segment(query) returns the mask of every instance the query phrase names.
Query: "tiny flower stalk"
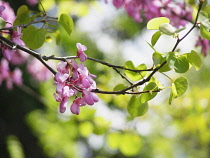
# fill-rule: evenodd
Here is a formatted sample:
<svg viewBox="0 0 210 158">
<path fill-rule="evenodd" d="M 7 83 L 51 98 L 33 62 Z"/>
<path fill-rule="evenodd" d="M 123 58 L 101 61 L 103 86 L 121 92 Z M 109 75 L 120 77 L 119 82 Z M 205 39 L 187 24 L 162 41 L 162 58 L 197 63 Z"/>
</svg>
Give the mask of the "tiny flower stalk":
<svg viewBox="0 0 210 158">
<path fill-rule="evenodd" d="M 56 93 L 54 93 L 54 97 L 57 102 L 60 102 L 60 112 L 63 113 L 66 111 L 67 104 L 70 97 L 74 97 L 75 98 L 70 108 L 70 111 L 74 114 L 78 115 L 80 111 L 80 107 L 87 105 L 85 104 L 91 105 L 95 104 L 94 103 L 99 101 L 99 99 L 97 95 L 91 90 L 96 89 L 96 84 L 93 78 L 97 77 L 96 76 L 91 74 L 90 73 L 87 68 L 82 63 L 78 64 L 76 60 L 69 60 L 65 62 L 63 61 L 59 62 L 57 66 L 57 71 L 59 71 L 55 74 L 54 81 L 55 81 L 54 85 L 56 85 Z M 83 52 L 88 49 L 83 45 L 79 43 L 77 43 L 77 49 L 78 47 L 77 56 L 81 62 L 83 62 L 87 59 L 87 55 Z M 79 96 L 78 93 L 82 93 Z"/>
</svg>

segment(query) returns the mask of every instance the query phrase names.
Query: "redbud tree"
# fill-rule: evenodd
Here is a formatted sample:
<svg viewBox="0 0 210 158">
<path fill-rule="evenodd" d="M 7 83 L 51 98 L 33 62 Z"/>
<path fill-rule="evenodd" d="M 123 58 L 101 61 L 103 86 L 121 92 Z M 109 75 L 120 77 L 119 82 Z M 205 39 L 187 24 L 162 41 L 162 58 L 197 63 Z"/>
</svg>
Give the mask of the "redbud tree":
<svg viewBox="0 0 210 158">
<path fill-rule="evenodd" d="M 64 113 L 67 109 L 69 103 L 70 111 L 74 114 L 79 115 L 81 106 L 97 104 L 99 100 L 98 94 L 117 95 L 130 95 L 131 97 L 127 104 L 127 110 L 131 116 L 142 116 L 148 111 L 148 101 L 152 100 L 157 94 L 166 89 L 170 89 L 169 104 L 176 98 L 184 94 L 188 87 L 188 82 L 187 78 L 181 75 L 193 67 L 198 71 L 202 63 L 200 55 L 207 56 L 209 50 L 210 30 L 209 7 L 207 1 L 203 0 L 191 2 L 191 5 L 184 1 L 160 0 L 112 0 L 114 1 L 105 0 L 105 3 L 112 3 L 117 9 L 121 8 L 137 23 L 147 23 L 147 30 L 157 30 L 147 43 L 150 46 L 153 53 L 152 58 L 152 67 L 147 67 L 146 63 L 139 63 L 139 66 L 134 66 L 133 61 L 126 61 L 124 65 L 116 65 L 108 61 L 104 61 L 88 56 L 86 44 L 78 41 L 74 44 L 77 49 L 73 56 L 57 56 L 54 54 L 49 55 L 44 52 L 37 52 L 36 50 L 42 47 L 45 42 L 49 33 L 54 34 L 56 38 L 56 42 L 59 46 L 60 36 L 60 28 L 65 30 L 66 35 L 71 36 L 72 31 L 74 31 L 74 20 L 68 14 L 62 14 L 58 17 L 52 17 L 47 14 L 41 2 L 35 1 L 27 1 L 31 4 L 41 6 L 41 12 L 31 10 L 25 5 L 21 6 L 15 14 L 9 4 L 0 0 L 0 45 L 1 49 L 0 66 L 0 85 L 5 84 L 8 89 L 12 90 L 14 84 L 20 87 L 23 83 L 21 65 L 27 63 L 27 72 L 39 81 L 48 80 L 52 75 L 54 78 L 54 83 L 55 91 L 52 95 L 59 104 L 59 112 Z M 93 63 L 98 63 L 116 71 L 116 75 L 121 76 L 126 83 L 119 83 L 111 90 L 104 90 L 97 87 L 97 74 L 92 74 L 86 66 L 87 59 Z M 179 44 L 193 31 L 197 32 L 197 42 L 190 52 L 185 53 L 179 52 Z M 159 39 L 167 36 L 176 39 L 173 48 L 165 52 L 159 52 L 155 46 Z M 171 80 L 171 87 L 165 87 L 159 79 L 154 76 L 158 73 Z M 180 74 L 180 76 L 174 80 L 168 75 L 165 74 L 171 72 Z M 201 52 L 196 51 L 195 47 L 199 47 L 201 48 Z M 187 32 L 183 35 L 179 35 L 182 30 Z M 54 67 L 55 63 L 58 66 Z"/>
</svg>

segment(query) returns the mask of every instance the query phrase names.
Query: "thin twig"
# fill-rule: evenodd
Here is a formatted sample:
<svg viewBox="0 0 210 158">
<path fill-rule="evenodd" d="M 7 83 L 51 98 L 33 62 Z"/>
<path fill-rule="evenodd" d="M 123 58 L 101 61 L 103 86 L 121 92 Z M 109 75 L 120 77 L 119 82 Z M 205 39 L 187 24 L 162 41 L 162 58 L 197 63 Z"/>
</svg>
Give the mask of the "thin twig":
<svg viewBox="0 0 210 158">
<path fill-rule="evenodd" d="M 119 66 L 111 64 L 101 60 L 89 57 L 87 59 L 100 63 L 109 67 L 116 68 L 117 68 L 130 71 L 135 72 L 151 71 L 153 70 L 153 67 L 149 69 L 142 70 L 130 69 L 123 66 Z"/>
<path fill-rule="evenodd" d="M 112 68 L 124 79 L 131 85 L 133 85 L 133 83 L 124 75 L 116 68 Z"/>
<path fill-rule="evenodd" d="M 122 95 L 127 94 L 136 94 L 149 93 L 156 92 L 160 92 L 162 89 L 155 90 L 151 91 L 147 91 L 135 92 L 121 91 L 122 90 L 118 91 L 102 91 L 98 89 L 95 89 L 91 91 L 95 93 L 108 94 L 124 94 Z"/>
<path fill-rule="evenodd" d="M 147 71 L 152 71 L 154 68 L 153 67 L 149 69 L 142 70 L 132 69 L 126 68 L 122 66 L 114 65 L 101 60 L 89 57 L 87 57 L 87 59 L 101 64 L 104 65 L 108 66 L 108 67 L 121 69 L 130 71 L 138 73 L 140 72 Z M 75 59 L 79 57 L 77 56 L 71 56 L 61 57 L 57 57 L 53 55 L 49 56 L 43 56 L 43 59 L 47 61 L 48 60 L 56 60 L 65 61 L 69 59 Z"/>
<path fill-rule="evenodd" d="M 44 18 L 43 16 L 41 20 L 36 21 L 32 21 L 26 24 L 23 24 L 10 27 L 1 28 L 0 31 L 8 30 L 12 30 L 18 27 L 26 28 L 27 27 L 30 25 L 39 23 L 54 22 L 57 20 L 58 20 L 58 18 L 46 16 L 44 16 Z M 47 18 L 50 18 L 55 20 L 47 20 Z M 37 17 L 37 18 L 41 18 L 42 17 Z"/>
</svg>

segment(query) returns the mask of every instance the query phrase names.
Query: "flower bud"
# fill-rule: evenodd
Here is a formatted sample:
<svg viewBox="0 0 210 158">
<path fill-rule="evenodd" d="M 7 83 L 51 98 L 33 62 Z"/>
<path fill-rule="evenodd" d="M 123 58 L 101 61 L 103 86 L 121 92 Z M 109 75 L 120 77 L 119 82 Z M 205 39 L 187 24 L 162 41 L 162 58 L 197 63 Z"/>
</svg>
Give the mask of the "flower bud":
<svg viewBox="0 0 210 158">
<path fill-rule="evenodd" d="M 161 24 L 159 27 L 159 30 L 165 34 L 168 35 L 174 35 L 174 34 L 176 30 L 172 25 L 168 23 L 163 23 L 165 24 Z"/>
</svg>

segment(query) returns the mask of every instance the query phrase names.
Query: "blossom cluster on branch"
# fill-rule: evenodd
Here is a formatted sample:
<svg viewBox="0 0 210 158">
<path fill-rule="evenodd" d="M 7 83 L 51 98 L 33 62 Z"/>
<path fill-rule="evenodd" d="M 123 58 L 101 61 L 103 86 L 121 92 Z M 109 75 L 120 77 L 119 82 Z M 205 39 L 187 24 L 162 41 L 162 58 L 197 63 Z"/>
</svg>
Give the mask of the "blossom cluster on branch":
<svg viewBox="0 0 210 158">
<path fill-rule="evenodd" d="M 91 91 L 96 88 L 96 84 L 93 78 L 97 77 L 96 76 L 89 73 L 88 69 L 82 63 L 78 64 L 76 60 L 70 60 L 65 62 L 61 61 L 57 66 L 58 71 L 55 75 L 54 79 L 55 81 L 55 85 L 57 86 L 56 91 L 57 94 L 54 94 L 56 101 L 60 102 L 60 112 L 62 113 L 66 111 L 67 104 L 69 99 L 71 96 L 75 96 L 75 98 L 70 108 L 71 112 L 78 115 L 80 111 L 79 107 L 83 106 L 87 104 L 89 105 L 93 105 L 94 103 L 99 101 L 98 96 L 94 93 Z M 83 44 L 77 43 L 77 47 L 78 49 L 77 54 L 80 59 L 81 62 L 83 62 L 87 59 L 87 55 L 83 52 L 87 49 Z M 80 96 L 78 96 L 79 91 L 80 92 L 81 92 Z"/>
</svg>

